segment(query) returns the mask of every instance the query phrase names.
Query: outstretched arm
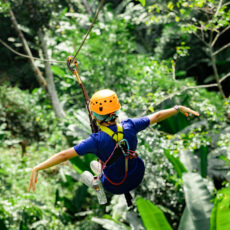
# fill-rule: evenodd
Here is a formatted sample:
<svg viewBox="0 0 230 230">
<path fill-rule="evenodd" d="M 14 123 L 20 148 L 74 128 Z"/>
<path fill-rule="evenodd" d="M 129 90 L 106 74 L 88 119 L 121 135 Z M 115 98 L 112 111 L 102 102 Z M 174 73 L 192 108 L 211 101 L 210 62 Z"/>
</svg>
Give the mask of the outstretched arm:
<svg viewBox="0 0 230 230">
<path fill-rule="evenodd" d="M 31 186 L 34 192 L 35 190 L 35 184 L 37 181 L 38 170 L 39 171 L 48 168 L 61 163 L 65 161 L 74 157 L 78 156 L 78 155 L 74 149 L 75 148 L 72 148 L 65 150 L 54 155 L 47 160 L 39 164 L 33 168 L 32 172 L 28 189 L 30 192 Z"/>
<path fill-rule="evenodd" d="M 198 114 L 197 112 L 192 110 L 189 108 L 179 105 L 181 106 L 174 107 L 170 109 L 162 110 L 148 116 L 150 120 L 150 125 L 161 121 L 166 119 L 170 117 L 179 112 L 180 112 L 186 116 L 188 116 L 189 113 L 195 115 L 195 116 L 199 116 L 199 112 Z"/>
</svg>

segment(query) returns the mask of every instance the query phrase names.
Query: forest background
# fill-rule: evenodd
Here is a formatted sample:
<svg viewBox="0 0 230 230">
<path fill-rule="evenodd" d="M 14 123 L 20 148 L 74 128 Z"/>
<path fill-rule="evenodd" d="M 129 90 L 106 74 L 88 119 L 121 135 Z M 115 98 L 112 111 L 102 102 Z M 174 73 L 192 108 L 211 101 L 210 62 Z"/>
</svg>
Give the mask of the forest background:
<svg viewBox="0 0 230 230">
<path fill-rule="evenodd" d="M 190 107 L 200 113 L 200 118 L 186 117 L 179 114 L 151 127 L 139 134 L 138 152 L 146 163 L 146 173 L 142 184 L 132 193 L 134 197 L 134 207 L 127 208 L 124 197 L 107 194 L 109 202 L 105 207 L 99 205 L 94 191 L 79 182 L 79 175 L 85 170 L 89 170 L 89 162 L 95 157 L 90 154 L 41 172 L 38 179 L 36 193 L 27 192 L 30 174 L 33 167 L 53 154 L 77 144 L 90 134 L 90 127 L 81 89 L 66 66 L 66 56 L 74 55 L 85 35 L 101 2 L 90 0 L 0 0 L 0 7 L 0 174 L 0 229 L 154 229 L 200 229 L 230 229 L 230 162 L 230 39 L 230 2 L 223 0 L 164 1 L 152 0 L 123 0 L 106 0 L 92 31 L 78 55 L 79 72 L 90 97 L 97 89 L 110 88 L 117 92 L 122 105 L 121 118 L 142 116 L 180 104 Z"/>
</svg>

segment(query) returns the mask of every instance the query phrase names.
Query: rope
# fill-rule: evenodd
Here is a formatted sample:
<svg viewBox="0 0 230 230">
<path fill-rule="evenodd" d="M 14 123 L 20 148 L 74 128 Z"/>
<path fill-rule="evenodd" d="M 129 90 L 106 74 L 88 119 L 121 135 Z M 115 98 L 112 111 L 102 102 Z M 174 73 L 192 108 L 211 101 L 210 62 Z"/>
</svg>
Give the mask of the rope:
<svg viewBox="0 0 230 230">
<path fill-rule="evenodd" d="M 0 38 L 0 43 L 12 52 L 19 56 L 30 59 L 39 60 L 45 62 L 63 63 L 66 63 L 66 61 L 59 61 L 51 59 L 43 59 L 35 57 L 31 57 L 27 55 L 20 53 L 16 51 L 3 41 Z M 102 8 L 105 0 L 101 0 L 99 7 L 93 20 L 84 38 L 75 54 L 73 59 L 71 60 L 74 60 L 80 51 L 84 44 L 95 23 Z"/>
<path fill-rule="evenodd" d="M 32 57 L 28 55 L 23 54 L 16 51 L 3 41 L 0 39 L 0 43 L 8 49 L 19 56 L 26 58 L 37 60 L 39 60 L 45 62 L 49 62 L 62 63 L 66 63 L 66 61 L 59 61 L 51 59 L 43 59 L 35 57 Z"/>
<path fill-rule="evenodd" d="M 84 38 L 75 54 L 73 59 L 71 60 L 74 60 L 80 51 L 84 44 L 86 40 L 94 25 L 103 6 L 104 2 L 104 0 L 101 0 L 99 7 L 95 16 L 92 23 L 91 24 Z"/>
</svg>

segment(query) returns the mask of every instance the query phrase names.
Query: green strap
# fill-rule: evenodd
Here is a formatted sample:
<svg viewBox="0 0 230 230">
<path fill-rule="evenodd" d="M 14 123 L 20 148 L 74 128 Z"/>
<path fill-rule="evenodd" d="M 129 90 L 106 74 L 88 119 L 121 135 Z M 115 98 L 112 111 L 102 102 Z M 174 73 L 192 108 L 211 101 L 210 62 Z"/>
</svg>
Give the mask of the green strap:
<svg viewBox="0 0 230 230">
<path fill-rule="evenodd" d="M 117 128 L 117 132 L 112 131 L 112 130 L 105 126 L 99 125 L 99 126 L 101 130 L 102 131 L 109 135 L 115 142 L 118 142 L 122 140 L 124 136 L 123 133 L 123 129 L 122 125 L 116 123 Z"/>
</svg>

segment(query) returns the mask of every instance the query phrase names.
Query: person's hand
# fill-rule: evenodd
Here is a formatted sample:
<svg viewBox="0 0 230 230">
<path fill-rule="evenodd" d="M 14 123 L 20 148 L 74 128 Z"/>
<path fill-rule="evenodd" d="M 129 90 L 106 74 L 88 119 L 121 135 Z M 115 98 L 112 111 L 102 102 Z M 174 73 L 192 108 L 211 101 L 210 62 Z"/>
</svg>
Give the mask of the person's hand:
<svg viewBox="0 0 230 230">
<path fill-rule="evenodd" d="M 187 117 L 190 115 L 188 114 L 192 114 L 196 116 L 200 116 L 198 115 L 200 114 L 195 111 L 187 107 L 183 106 L 180 105 L 179 108 L 180 112 L 186 116 Z"/>
<path fill-rule="evenodd" d="M 35 190 L 35 185 L 37 182 L 38 171 L 35 167 L 32 171 L 32 172 L 29 185 L 28 190 L 29 192 L 32 187 L 33 193 Z"/>
</svg>

